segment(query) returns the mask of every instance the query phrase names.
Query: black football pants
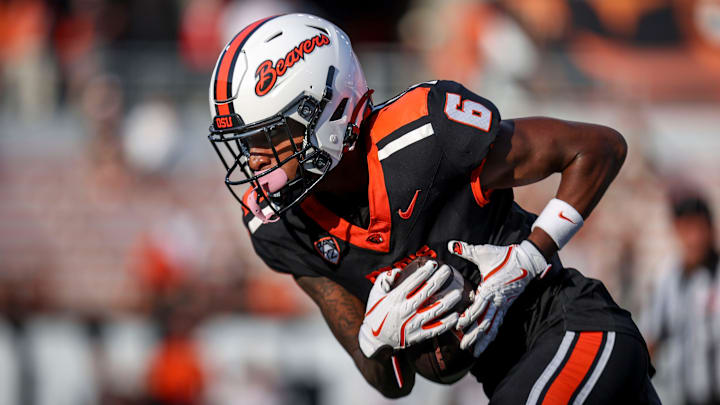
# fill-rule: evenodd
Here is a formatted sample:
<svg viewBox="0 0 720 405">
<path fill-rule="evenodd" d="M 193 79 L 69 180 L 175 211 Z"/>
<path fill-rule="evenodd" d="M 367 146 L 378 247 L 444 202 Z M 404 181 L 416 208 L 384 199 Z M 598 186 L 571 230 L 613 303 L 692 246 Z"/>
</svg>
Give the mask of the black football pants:
<svg viewBox="0 0 720 405">
<path fill-rule="evenodd" d="M 608 331 L 570 331 L 557 327 L 544 333 L 498 385 L 490 399 L 490 405 L 512 405 L 525 404 L 529 405 L 584 404 L 661 404 L 649 378 L 650 364 L 644 342 L 638 337 L 624 333 Z"/>
</svg>

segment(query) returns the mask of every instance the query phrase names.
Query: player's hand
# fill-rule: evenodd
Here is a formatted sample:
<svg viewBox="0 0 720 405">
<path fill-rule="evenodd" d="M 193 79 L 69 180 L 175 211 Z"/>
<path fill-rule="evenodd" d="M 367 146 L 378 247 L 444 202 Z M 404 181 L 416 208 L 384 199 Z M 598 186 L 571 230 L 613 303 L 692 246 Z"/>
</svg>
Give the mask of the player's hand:
<svg viewBox="0 0 720 405">
<path fill-rule="evenodd" d="M 549 267 L 543 256 L 531 242 L 525 241 L 518 245 L 503 246 L 485 245 L 471 245 L 461 241 L 449 241 L 448 248 L 450 252 L 475 264 L 481 272 L 482 280 L 475 293 L 473 302 L 460 316 L 456 328 L 465 332 L 459 347 L 465 350 L 474 344 L 473 355 L 477 358 L 495 338 L 507 310 L 532 279 L 543 274 Z"/>
<path fill-rule="evenodd" d="M 397 286 L 393 284 L 401 270 L 396 268 L 382 273 L 377 277 L 369 296 L 365 317 L 359 331 L 359 346 L 366 357 L 372 357 L 380 348 L 389 347 L 396 349 L 404 348 L 413 344 L 436 336 L 454 327 L 459 316 L 455 311 L 437 321 L 437 319 L 461 300 L 461 292 L 458 288 L 446 291 L 436 300 L 427 306 L 423 306 L 426 300 L 436 292 L 452 275 L 452 270 L 447 264 L 439 267 L 436 261 L 430 260 Z"/>
</svg>

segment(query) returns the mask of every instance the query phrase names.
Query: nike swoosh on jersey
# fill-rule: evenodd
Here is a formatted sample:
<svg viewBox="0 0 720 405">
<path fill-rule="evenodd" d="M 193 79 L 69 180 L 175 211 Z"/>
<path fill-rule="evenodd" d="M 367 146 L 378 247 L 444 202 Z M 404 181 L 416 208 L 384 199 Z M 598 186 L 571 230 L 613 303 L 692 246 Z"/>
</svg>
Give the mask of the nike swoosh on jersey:
<svg viewBox="0 0 720 405">
<path fill-rule="evenodd" d="M 414 207 L 420 191 L 422 191 L 419 189 L 417 190 L 416 190 L 415 194 L 410 204 L 406 210 L 404 211 L 398 209 L 398 214 L 401 218 L 406 220 L 410 218 L 414 209 Z"/>
<path fill-rule="evenodd" d="M 564 216 L 562 211 L 560 211 L 558 215 L 558 217 L 574 224 L 577 224 L 569 218 L 565 216 Z"/>
<path fill-rule="evenodd" d="M 386 314 L 381 323 L 377 329 L 378 330 L 372 330 L 372 332 L 373 336 L 377 337 L 380 333 L 389 314 L 390 313 Z"/>
</svg>

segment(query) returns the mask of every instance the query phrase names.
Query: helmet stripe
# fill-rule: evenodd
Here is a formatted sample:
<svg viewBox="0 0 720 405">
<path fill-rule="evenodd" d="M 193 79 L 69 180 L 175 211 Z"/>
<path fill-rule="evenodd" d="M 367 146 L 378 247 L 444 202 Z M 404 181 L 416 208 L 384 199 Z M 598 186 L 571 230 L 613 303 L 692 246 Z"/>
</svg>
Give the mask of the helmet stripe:
<svg viewBox="0 0 720 405">
<path fill-rule="evenodd" d="M 247 40 L 262 24 L 278 16 L 272 16 L 256 21 L 245 28 L 232 39 L 223 52 L 221 59 L 217 66 L 217 70 L 215 75 L 214 96 L 216 103 L 216 111 L 217 115 L 225 115 L 235 113 L 231 103 L 217 104 L 217 100 L 228 100 L 232 95 L 232 83 L 230 75 L 242 47 Z"/>
</svg>

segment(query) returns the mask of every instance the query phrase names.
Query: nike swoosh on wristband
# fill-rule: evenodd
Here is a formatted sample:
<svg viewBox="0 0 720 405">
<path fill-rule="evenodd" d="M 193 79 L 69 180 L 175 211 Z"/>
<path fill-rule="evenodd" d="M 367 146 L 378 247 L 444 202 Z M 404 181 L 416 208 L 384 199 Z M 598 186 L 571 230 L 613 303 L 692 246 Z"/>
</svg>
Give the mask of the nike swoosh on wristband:
<svg viewBox="0 0 720 405">
<path fill-rule="evenodd" d="M 560 211 L 558 215 L 558 217 L 572 223 L 572 224 L 576 224 L 577 223 L 573 221 L 569 218 L 565 216 L 564 216 L 562 211 Z"/>
<path fill-rule="evenodd" d="M 417 199 L 420 191 L 422 191 L 419 189 L 417 190 L 416 190 L 415 194 L 410 204 L 406 210 L 404 211 L 398 209 L 398 215 L 403 219 L 409 219 L 411 216 Z"/>
<path fill-rule="evenodd" d="M 390 313 L 386 314 L 381 323 L 377 329 L 378 330 L 372 330 L 372 332 L 373 336 L 377 337 L 380 333 L 389 314 Z"/>
</svg>

